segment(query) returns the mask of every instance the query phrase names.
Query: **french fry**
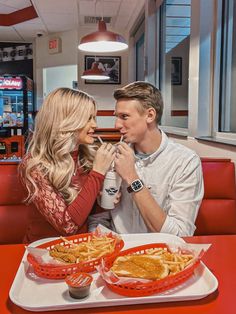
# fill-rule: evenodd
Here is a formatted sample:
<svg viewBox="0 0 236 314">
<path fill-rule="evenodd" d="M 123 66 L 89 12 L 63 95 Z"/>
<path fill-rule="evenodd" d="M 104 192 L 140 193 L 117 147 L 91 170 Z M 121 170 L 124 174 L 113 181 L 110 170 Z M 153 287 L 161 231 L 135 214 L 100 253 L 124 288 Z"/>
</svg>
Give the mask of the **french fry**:
<svg viewBox="0 0 236 314">
<path fill-rule="evenodd" d="M 60 238 L 65 242 L 63 243 L 69 244 L 69 247 L 61 244 L 56 245 L 50 250 L 49 254 L 53 257 L 64 261 L 68 264 L 70 260 L 73 260 L 73 263 L 78 263 L 82 261 L 88 261 L 96 259 L 108 254 L 111 254 L 114 250 L 117 242 L 117 238 L 111 238 L 105 235 L 100 237 L 98 236 L 92 236 L 88 238 L 88 241 L 77 244 L 70 241 L 63 237 Z M 68 257 L 74 256 L 74 259 Z"/>
</svg>

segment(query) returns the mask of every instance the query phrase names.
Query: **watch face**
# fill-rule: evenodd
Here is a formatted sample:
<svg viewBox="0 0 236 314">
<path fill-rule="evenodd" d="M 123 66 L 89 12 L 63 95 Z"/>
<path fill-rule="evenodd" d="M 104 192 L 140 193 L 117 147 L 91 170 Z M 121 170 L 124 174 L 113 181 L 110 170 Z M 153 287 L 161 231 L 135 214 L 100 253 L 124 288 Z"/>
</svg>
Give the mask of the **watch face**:
<svg viewBox="0 0 236 314">
<path fill-rule="evenodd" d="M 136 180 L 134 181 L 133 181 L 131 185 L 133 190 L 135 191 L 139 191 L 143 186 L 142 182 L 140 180 Z"/>
</svg>

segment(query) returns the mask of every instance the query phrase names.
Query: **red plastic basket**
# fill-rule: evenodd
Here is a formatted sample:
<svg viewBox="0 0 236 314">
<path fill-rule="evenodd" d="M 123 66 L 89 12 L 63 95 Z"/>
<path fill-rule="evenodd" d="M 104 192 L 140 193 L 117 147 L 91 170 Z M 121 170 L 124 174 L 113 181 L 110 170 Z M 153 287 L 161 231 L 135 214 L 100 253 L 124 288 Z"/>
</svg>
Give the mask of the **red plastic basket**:
<svg viewBox="0 0 236 314">
<path fill-rule="evenodd" d="M 79 272 L 90 272 L 94 271 L 96 266 L 99 265 L 102 258 L 106 257 L 115 258 L 123 247 L 124 243 L 122 239 L 119 239 L 116 244 L 115 249 L 111 254 L 108 254 L 96 259 L 89 261 L 85 261 L 78 263 L 59 265 L 44 264 L 40 264 L 33 255 L 29 253 L 27 256 L 28 261 L 32 266 L 36 275 L 46 278 L 51 279 L 62 279 L 71 274 Z M 82 242 L 87 242 L 93 237 L 93 233 L 85 233 L 87 234 L 82 234 L 66 237 L 67 240 L 73 242 L 74 244 L 78 244 Z M 56 240 L 52 241 L 37 246 L 37 248 L 52 249 L 56 244 L 60 244 L 70 248 L 70 244 L 66 243 L 61 239 Z M 117 238 L 109 233 L 108 237 L 113 238 Z"/>
<path fill-rule="evenodd" d="M 138 279 L 133 282 L 126 282 L 121 284 L 111 283 L 106 282 L 107 286 L 114 292 L 124 296 L 133 297 L 139 297 L 146 296 L 162 292 L 163 291 L 168 290 L 184 282 L 193 274 L 194 270 L 200 263 L 200 259 L 197 257 L 193 264 L 187 266 L 184 270 L 173 275 L 168 276 L 162 279 L 152 281 L 145 283 L 138 280 Z M 154 248 L 167 248 L 169 251 L 168 245 L 163 243 L 153 243 L 132 248 L 122 251 L 115 257 L 105 258 L 105 263 L 104 265 L 107 271 L 111 268 L 116 257 L 121 256 L 132 254 L 145 254 L 147 250 Z"/>
</svg>

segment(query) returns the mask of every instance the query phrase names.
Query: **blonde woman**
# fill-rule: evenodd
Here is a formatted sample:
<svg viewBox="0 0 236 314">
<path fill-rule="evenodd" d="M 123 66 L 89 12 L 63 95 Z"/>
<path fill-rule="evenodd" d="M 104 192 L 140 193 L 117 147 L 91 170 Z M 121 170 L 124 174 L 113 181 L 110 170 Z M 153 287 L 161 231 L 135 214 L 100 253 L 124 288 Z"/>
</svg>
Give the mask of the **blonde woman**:
<svg viewBox="0 0 236 314">
<path fill-rule="evenodd" d="M 94 205 L 97 196 L 102 187 L 104 176 L 115 157 L 115 148 L 109 143 L 101 145 L 97 151 L 93 150 L 94 132 L 97 126 L 95 121 L 96 111 L 96 105 L 94 99 L 86 93 L 66 88 L 58 88 L 49 94 L 45 100 L 36 117 L 34 133 L 28 147 L 28 151 L 19 167 L 20 178 L 28 193 L 27 202 L 31 204 L 29 221 L 29 225 L 25 237 L 24 242 L 28 243 L 42 238 L 63 235 L 71 235 L 87 231 L 87 218 Z"/>
</svg>

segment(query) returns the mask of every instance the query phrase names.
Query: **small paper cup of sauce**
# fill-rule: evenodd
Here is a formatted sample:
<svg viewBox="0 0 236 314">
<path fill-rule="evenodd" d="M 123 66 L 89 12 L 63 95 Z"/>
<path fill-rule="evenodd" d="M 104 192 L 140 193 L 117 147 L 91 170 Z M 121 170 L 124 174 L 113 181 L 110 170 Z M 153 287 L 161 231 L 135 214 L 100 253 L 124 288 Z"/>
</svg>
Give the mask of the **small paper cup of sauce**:
<svg viewBox="0 0 236 314">
<path fill-rule="evenodd" d="M 90 288 L 93 278 L 92 276 L 86 273 L 80 272 L 81 273 L 77 273 L 67 276 L 65 280 L 68 286 L 70 296 L 73 298 L 80 299 L 84 298 L 88 296 L 90 291 Z"/>
</svg>

